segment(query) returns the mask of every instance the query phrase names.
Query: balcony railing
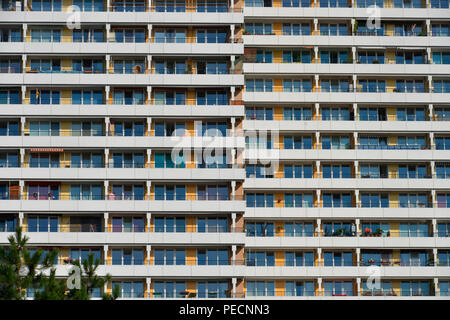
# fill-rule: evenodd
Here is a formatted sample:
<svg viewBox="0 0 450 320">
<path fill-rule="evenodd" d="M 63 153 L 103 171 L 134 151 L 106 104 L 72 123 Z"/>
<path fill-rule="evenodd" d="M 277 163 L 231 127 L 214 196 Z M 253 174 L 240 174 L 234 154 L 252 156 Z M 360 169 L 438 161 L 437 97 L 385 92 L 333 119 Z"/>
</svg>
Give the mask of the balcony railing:
<svg viewBox="0 0 450 320">
<path fill-rule="evenodd" d="M 30 230 L 30 226 L 25 226 L 22 228 L 23 232 L 49 232 L 53 233 L 60 232 L 77 232 L 75 233 L 84 232 L 113 233 L 166 233 L 170 234 L 191 233 L 198 233 L 202 234 L 209 233 L 244 233 L 244 227 L 235 227 L 209 226 L 184 226 L 162 227 L 142 225 L 123 226 L 119 225 L 115 225 L 104 227 L 99 224 L 79 224 L 50 226 L 46 231 L 41 231 L 36 228 L 36 230 Z M 8 228 L 9 229 L 0 232 L 14 232 L 13 228 Z"/>
</svg>

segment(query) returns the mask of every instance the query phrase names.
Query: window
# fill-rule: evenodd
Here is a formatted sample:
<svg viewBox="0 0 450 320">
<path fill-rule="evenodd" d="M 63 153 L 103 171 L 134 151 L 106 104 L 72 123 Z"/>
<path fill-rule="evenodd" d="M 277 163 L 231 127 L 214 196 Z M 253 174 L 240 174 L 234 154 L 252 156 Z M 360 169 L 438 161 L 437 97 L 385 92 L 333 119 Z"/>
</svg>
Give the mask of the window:
<svg viewBox="0 0 450 320">
<path fill-rule="evenodd" d="M 102 184 L 97 185 L 85 184 L 71 184 L 70 187 L 70 200 L 102 200 L 104 199 L 103 194 L 103 190 L 104 188 Z"/>
<path fill-rule="evenodd" d="M 196 99 L 197 105 L 228 105 L 228 96 L 227 92 L 218 90 L 216 91 L 209 90 L 207 91 L 197 91 L 196 94 Z"/>
<path fill-rule="evenodd" d="M 360 169 L 360 177 L 363 178 L 388 178 L 388 177 L 392 178 L 392 177 L 396 178 L 396 176 L 388 175 L 388 166 L 386 165 L 370 164 L 361 164 Z"/>
<path fill-rule="evenodd" d="M 313 207 L 313 194 L 297 194 L 287 193 L 285 194 L 284 195 L 284 206 L 287 207 Z"/>
<path fill-rule="evenodd" d="M 310 0 L 282 0 L 282 7 L 311 7 Z"/>
<path fill-rule="evenodd" d="M 450 137 L 436 137 L 435 140 L 435 146 L 437 150 L 450 150 Z"/>
<path fill-rule="evenodd" d="M 345 24 L 332 24 L 320 23 L 319 27 L 320 33 L 320 35 L 333 36 L 338 36 L 336 35 L 343 36 L 347 36 L 348 34 L 348 26 Z"/>
<path fill-rule="evenodd" d="M 155 217 L 154 220 L 154 232 L 186 232 L 186 218 L 184 217 Z M 187 230 L 191 232 L 194 230 Z"/>
<path fill-rule="evenodd" d="M 390 224 L 387 222 L 362 222 L 362 226 L 361 233 L 362 236 L 367 236 L 380 232 L 383 237 L 389 236 L 390 234 Z"/>
<path fill-rule="evenodd" d="M 61 30 L 59 29 L 31 29 L 31 42 L 61 42 Z"/>
<path fill-rule="evenodd" d="M 145 73 L 145 64 L 144 60 L 130 60 L 126 59 L 128 60 L 114 60 L 114 73 L 117 74 L 140 74 Z"/>
<path fill-rule="evenodd" d="M 146 7 L 145 5 L 145 1 L 143 0 L 113 0 L 111 4 L 113 12 L 144 12 Z"/>
<path fill-rule="evenodd" d="M 351 148 L 350 139 L 349 137 L 343 136 L 322 136 L 322 149 L 349 149 Z"/>
<path fill-rule="evenodd" d="M 27 219 L 28 232 L 58 232 L 59 219 L 58 216 L 57 216 L 35 215 L 37 216 L 28 216 Z"/>
<path fill-rule="evenodd" d="M 411 193 L 407 194 L 401 193 L 399 195 L 399 206 L 403 208 L 417 208 L 415 207 L 422 208 L 429 207 L 427 194 L 421 194 Z M 439 203 L 439 198 L 438 201 Z"/>
<path fill-rule="evenodd" d="M 18 153 L 10 152 L 8 153 L 0 153 L 0 168 L 6 168 L 8 167 L 13 168 L 18 168 L 19 166 L 19 157 Z M 0 125 L 1 127 L 1 123 Z"/>
<path fill-rule="evenodd" d="M 59 122 L 47 121 L 30 121 L 30 135 L 33 136 L 59 136 L 60 134 L 60 124 Z"/>
<path fill-rule="evenodd" d="M 386 92 L 386 85 L 385 80 L 358 80 L 358 85 L 359 83 L 358 90 L 361 92 Z"/>
<path fill-rule="evenodd" d="M 386 193 L 361 193 L 360 200 L 361 198 L 361 207 L 364 208 L 388 208 L 389 206 L 389 195 Z"/>
<path fill-rule="evenodd" d="M 429 296 L 430 294 L 430 289 L 431 285 L 429 281 L 417 280 L 413 280 L 415 281 L 402 281 L 401 284 L 401 295 L 404 296 Z"/>
<path fill-rule="evenodd" d="M 112 232 L 144 232 L 144 218 L 142 217 L 121 217 L 113 216 L 112 219 Z"/>
<path fill-rule="evenodd" d="M 70 128 L 70 135 L 75 136 L 102 136 L 103 134 L 103 126 L 102 122 L 86 121 L 81 122 L 75 121 L 70 123 L 71 127 Z M 67 133 L 66 129 L 64 132 Z"/>
<path fill-rule="evenodd" d="M 114 152 L 112 155 L 112 167 L 110 163 L 110 167 L 117 168 L 144 168 L 145 166 L 145 158 L 144 153 L 133 153 L 123 152 L 125 153 L 119 152 Z"/>
<path fill-rule="evenodd" d="M 229 73 L 228 68 L 229 70 L 228 63 L 225 61 L 197 61 L 196 64 L 197 70 L 197 74 L 227 74 Z M 175 66 L 176 72 L 177 73 L 186 73 L 185 67 L 185 63 L 179 63 Z M 178 69 L 180 69 L 180 72 L 178 72 Z"/>
<path fill-rule="evenodd" d="M 282 33 L 283 35 L 306 36 L 311 35 L 311 27 L 309 23 L 296 24 L 284 23 L 282 27 Z"/>
<path fill-rule="evenodd" d="M 450 163 L 436 163 L 436 177 L 439 179 L 449 179 L 450 177 Z"/>
<path fill-rule="evenodd" d="M 246 203 L 247 207 L 274 207 L 274 195 L 272 194 L 258 193 L 247 193 L 246 196 Z"/>
<path fill-rule="evenodd" d="M 425 109 L 423 108 L 416 108 L 412 107 L 408 108 L 399 108 L 401 107 L 397 108 L 397 121 L 425 121 Z"/>
<path fill-rule="evenodd" d="M 352 207 L 352 198 L 350 193 L 324 193 L 323 196 L 323 207 Z"/>
<path fill-rule="evenodd" d="M 320 0 L 320 7 L 327 7 L 331 8 L 336 7 L 345 8 L 349 7 L 347 0 Z"/>
<path fill-rule="evenodd" d="M 250 237 L 273 237 L 274 235 L 274 224 L 272 223 L 260 222 L 246 222 L 246 235 Z"/>
<path fill-rule="evenodd" d="M 296 79 L 292 80 L 288 79 L 284 79 L 283 82 L 283 92 L 312 92 L 312 81 L 309 79 Z"/>
<path fill-rule="evenodd" d="M 337 51 L 321 50 L 319 54 L 320 58 L 320 63 L 325 64 L 330 64 L 328 63 L 337 64 L 352 63 L 352 53 L 347 51 Z"/>
<path fill-rule="evenodd" d="M 186 263 L 186 251 L 183 249 L 155 249 L 154 256 L 154 264 L 157 265 L 185 265 Z"/>
<path fill-rule="evenodd" d="M 352 281 L 324 281 L 324 295 L 327 296 L 353 296 L 353 285 Z"/>
<path fill-rule="evenodd" d="M 70 167 L 75 168 L 102 168 L 103 166 L 103 154 L 101 153 L 79 152 L 71 152 L 70 157 Z"/>
<path fill-rule="evenodd" d="M 312 149 L 312 137 L 308 136 L 283 136 L 283 141 L 284 149 Z"/>
<path fill-rule="evenodd" d="M 284 236 L 287 237 L 310 237 L 314 236 L 314 230 L 313 223 L 307 222 L 285 222 L 284 225 Z"/>
<path fill-rule="evenodd" d="M 248 296 L 274 296 L 275 294 L 275 282 L 273 281 L 247 281 L 246 292 Z"/>
<path fill-rule="evenodd" d="M 450 80 L 433 80 L 433 92 L 438 93 L 450 93 Z M 425 91 L 421 91 L 419 92 L 423 92 Z"/>
<path fill-rule="evenodd" d="M 228 186 L 224 185 L 209 185 L 203 186 L 199 185 L 198 187 L 197 185 L 197 200 L 215 200 L 213 201 L 229 200 L 229 191 Z"/>
<path fill-rule="evenodd" d="M 22 37 L 22 33 L 20 29 L 0 29 L 0 42 L 21 42 L 23 41 Z"/>
<path fill-rule="evenodd" d="M 273 61 L 273 52 L 270 50 L 257 50 L 256 53 L 256 63 L 272 63 Z"/>
<path fill-rule="evenodd" d="M 61 60 L 59 59 L 32 59 L 30 62 L 30 68 L 29 70 L 41 73 L 44 73 L 61 72 Z"/>
<path fill-rule="evenodd" d="M 31 184 L 28 187 L 28 200 L 59 200 L 59 185 L 57 184 L 49 184 L 45 183 Z"/>
<path fill-rule="evenodd" d="M 228 232 L 229 227 L 228 220 L 226 217 L 200 217 L 198 218 L 197 219 L 197 232 Z"/>
<path fill-rule="evenodd" d="M 245 85 L 246 91 L 249 92 L 272 92 L 273 90 L 273 80 L 269 79 L 247 79 Z"/>
<path fill-rule="evenodd" d="M 431 8 L 449 8 L 449 1 L 447 0 L 431 0 Z"/>
<path fill-rule="evenodd" d="M 399 165 L 399 169 L 398 176 L 400 178 L 411 178 L 409 179 L 425 178 L 428 174 L 426 165 L 417 165 L 411 164 L 413 165 Z"/>
<path fill-rule="evenodd" d="M 37 89 L 35 90 L 30 90 L 30 104 L 60 104 L 60 97 L 61 99 L 60 91 L 52 90 L 45 90 Z"/>
<path fill-rule="evenodd" d="M 246 257 L 246 265 L 249 266 L 275 266 L 275 259 L 274 252 L 256 252 L 248 251 Z"/>
<path fill-rule="evenodd" d="M 60 0 L 33 0 L 31 3 L 31 7 L 32 11 L 47 11 L 60 12 L 62 7 L 62 1 Z"/>
<path fill-rule="evenodd" d="M 142 122 L 133 122 L 129 121 L 117 122 L 115 121 L 113 124 L 114 136 L 144 136 L 144 123 Z"/>
<path fill-rule="evenodd" d="M 113 249 L 111 250 L 112 256 L 112 265 L 143 265 L 144 263 L 144 253 L 143 249 Z"/>
<path fill-rule="evenodd" d="M 70 260 L 80 260 L 80 262 L 82 262 L 88 259 L 88 256 L 92 254 L 94 257 L 94 262 L 97 258 L 101 264 L 101 250 L 96 248 L 85 248 L 81 249 L 77 248 L 75 249 L 70 249 L 70 253 L 69 256 Z"/>
<path fill-rule="evenodd" d="M 184 185 L 155 185 L 155 200 L 167 200 L 171 201 L 176 200 L 186 200 L 186 186 Z"/>
<path fill-rule="evenodd" d="M 260 137 L 250 136 L 246 136 L 245 138 L 246 144 L 246 148 L 249 149 L 272 149 L 272 142 L 271 137 L 262 136 Z"/>
<path fill-rule="evenodd" d="M 182 294 L 186 291 L 186 284 L 185 282 L 177 281 L 155 281 L 154 284 L 154 288 L 153 297 L 158 298 L 160 297 L 165 298 L 182 298 L 186 297 Z"/>
<path fill-rule="evenodd" d="M 450 108 L 440 107 L 434 109 L 434 114 L 435 112 L 434 119 L 436 121 L 450 121 Z M 1 95 L 1 91 L 0 93 Z"/>
<path fill-rule="evenodd" d="M 332 79 L 334 80 L 328 79 L 323 79 L 321 80 L 320 81 L 320 91 L 323 92 L 350 92 L 350 88 L 349 83 L 351 83 L 347 80 L 346 80 Z"/>
<path fill-rule="evenodd" d="M 251 35 L 271 35 L 273 34 L 272 29 L 272 24 L 254 23 L 246 23 L 245 26 L 245 32 L 249 33 Z"/>
<path fill-rule="evenodd" d="M 314 253 L 312 252 L 285 252 L 285 266 L 295 266 L 299 267 L 306 266 L 314 266 Z"/>
<path fill-rule="evenodd" d="M 59 154 L 57 153 L 35 153 L 33 152 L 29 154 L 29 167 L 34 168 L 56 168 L 60 167 L 60 163 Z"/>
<path fill-rule="evenodd" d="M 186 166 L 186 158 L 184 154 L 177 154 L 173 160 L 172 155 L 173 154 L 169 153 L 158 152 L 154 154 L 155 168 L 185 168 Z"/>
<path fill-rule="evenodd" d="M 333 267 L 352 266 L 353 264 L 353 256 L 352 252 L 335 252 L 325 251 L 323 254 L 323 265 L 326 267 Z"/>
<path fill-rule="evenodd" d="M 284 174 L 284 178 L 312 178 L 313 176 L 313 172 L 312 165 L 310 164 L 296 165 L 284 164 L 283 166 Z"/>
<path fill-rule="evenodd" d="M 13 216 L 6 215 L 2 215 L 0 218 L 0 232 L 15 232 L 17 221 L 17 219 Z"/>
<path fill-rule="evenodd" d="M 314 282 L 312 281 L 286 281 L 285 284 L 285 295 L 288 296 L 314 296 L 315 294 L 315 289 Z"/>
<path fill-rule="evenodd" d="M 384 52 L 376 51 L 358 51 L 357 55 L 358 57 L 358 62 L 362 63 L 363 64 L 375 64 L 373 63 L 384 64 L 385 62 L 385 57 Z"/>
<path fill-rule="evenodd" d="M 186 8 L 185 1 L 183 0 L 156 0 L 155 3 L 155 11 L 158 12 L 185 12 Z"/>
<path fill-rule="evenodd" d="M 187 72 L 187 66 L 185 61 L 155 61 L 155 73 L 158 74 L 186 74 Z M 200 74 L 205 74 L 206 72 L 206 66 L 204 70 L 200 67 L 199 66 L 199 61 L 197 64 L 197 73 Z"/>
<path fill-rule="evenodd" d="M 72 104 L 82 104 L 86 105 L 99 104 L 104 104 L 103 96 L 103 92 L 100 90 L 94 90 L 84 89 L 82 90 L 72 90 Z"/>
<path fill-rule="evenodd" d="M 201 281 L 202 282 L 197 282 L 197 297 L 200 298 L 225 298 L 230 297 L 229 291 L 230 293 L 229 283 L 226 281 L 209 281 L 205 282 Z"/>
<path fill-rule="evenodd" d="M 309 107 L 283 107 L 283 120 L 312 120 L 312 109 Z"/>
<path fill-rule="evenodd" d="M 14 89 L 10 89 L 0 88 L 0 104 L 19 104 L 21 99 L 20 98 L 19 90 Z"/>
<path fill-rule="evenodd" d="M 121 185 L 116 184 L 112 185 L 112 194 L 110 194 L 110 200 L 144 200 L 144 185 L 136 184 L 125 184 Z"/>
<path fill-rule="evenodd" d="M 394 0 L 394 8 L 422 8 L 422 4 L 421 0 Z"/>
<path fill-rule="evenodd" d="M 245 115 L 247 120 L 273 120 L 273 110 L 272 108 L 252 107 L 246 107 L 245 110 Z M 450 111 L 449 113 L 449 119 L 450 117 Z"/>
<path fill-rule="evenodd" d="M 374 295 L 378 296 L 382 295 L 395 296 L 396 294 L 393 290 L 391 281 L 381 281 L 381 282 L 378 288 L 375 284 L 375 286 L 372 284 L 369 289 L 368 283 L 367 281 L 363 281 L 362 286 L 362 295 L 365 296 L 370 295 L 368 296 Z"/>
<path fill-rule="evenodd" d="M 202 30 L 201 29 L 196 31 L 197 37 L 197 43 L 226 43 L 227 41 L 227 31 L 219 29 L 219 30 L 212 29 Z M 179 42 L 185 42 L 183 41 L 176 41 Z"/>
<path fill-rule="evenodd" d="M 441 24 L 432 24 L 431 27 L 432 32 L 432 36 L 443 36 L 447 37 L 450 36 L 450 28 L 449 24 L 445 24 L 443 23 Z"/>
<path fill-rule="evenodd" d="M 434 64 L 450 64 L 450 52 L 433 52 L 432 55 L 432 60 Z"/>
<path fill-rule="evenodd" d="M 438 266 L 450 266 L 450 251 L 445 251 L 439 250 L 438 253 Z"/>
<path fill-rule="evenodd" d="M 396 87 L 393 92 L 400 92 L 404 93 L 405 92 L 409 92 L 424 93 L 425 89 L 423 80 L 396 80 Z M 434 81 L 435 84 L 440 81 Z M 450 86 L 450 80 L 449 82 L 449 88 Z M 438 88 L 442 88 L 439 86 L 438 84 Z M 435 86 L 435 91 L 436 89 L 436 84 Z M 450 93 L 450 88 L 449 91 Z"/>
<path fill-rule="evenodd" d="M 400 250 L 400 265 L 403 266 L 429 266 L 431 261 L 430 262 L 430 257 L 429 253 L 425 252 L 415 251 L 410 251 Z"/>
<path fill-rule="evenodd" d="M 133 90 L 131 89 L 125 89 L 123 90 L 115 89 L 113 95 L 113 104 L 138 105 L 137 104 L 141 105 L 145 103 L 144 95 L 144 91 L 140 89 Z"/>
<path fill-rule="evenodd" d="M 426 63 L 425 58 L 425 53 L 421 52 L 401 51 L 397 51 L 396 54 L 396 64 L 422 64 Z"/>
<path fill-rule="evenodd" d="M 73 29 L 72 34 L 72 42 L 104 42 L 104 31 L 101 29 L 87 29 L 83 28 L 85 29 Z"/>
<path fill-rule="evenodd" d="M 142 43 L 146 42 L 146 38 L 145 29 L 134 28 L 125 28 L 123 29 L 113 29 L 113 33 L 114 37 L 112 40 L 118 43 Z"/>
<path fill-rule="evenodd" d="M 399 233 L 400 237 L 428 237 L 429 235 L 429 228 L 427 224 L 426 223 L 406 222 L 401 222 L 400 225 Z"/>
<path fill-rule="evenodd" d="M 450 296 L 450 281 L 440 280 L 439 283 L 439 295 L 442 296 Z"/>
<path fill-rule="evenodd" d="M 197 264 L 200 265 L 229 265 L 229 256 L 228 249 L 197 249 Z"/>
<path fill-rule="evenodd" d="M 322 107 L 321 110 L 321 120 L 329 120 L 338 121 L 336 120 L 346 121 L 353 120 L 353 117 L 348 107 Z"/>
<path fill-rule="evenodd" d="M 246 164 L 246 177 L 249 178 L 274 178 L 273 169 L 270 165 L 252 165 L 248 164 L 247 166 Z"/>
<path fill-rule="evenodd" d="M 331 178 L 335 179 L 346 178 L 351 178 L 351 167 L 350 165 L 342 164 L 323 164 L 322 167 L 322 178 Z"/>
<path fill-rule="evenodd" d="M 154 96 L 154 100 L 153 104 L 156 105 L 185 105 L 186 103 L 186 94 L 185 92 L 175 91 L 166 91 L 168 92 L 155 91 Z M 206 100 L 205 98 L 204 104 L 206 104 Z M 205 95 L 202 96 L 205 97 Z M 197 100 L 198 102 L 198 97 Z"/>
<path fill-rule="evenodd" d="M 450 223 L 439 222 L 437 226 L 438 234 L 439 237 L 449 237 L 450 235 Z"/>
<path fill-rule="evenodd" d="M 112 288 L 119 287 L 119 297 L 124 298 L 143 298 L 144 296 L 144 282 L 134 281 L 112 281 Z"/>
<path fill-rule="evenodd" d="M 104 2 L 101 0 L 73 0 L 73 4 L 74 6 L 78 6 L 82 12 L 90 12 L 94 11 L 97 12 L 101 12 L 105 11 L 104 6 Z"/>
</svg>

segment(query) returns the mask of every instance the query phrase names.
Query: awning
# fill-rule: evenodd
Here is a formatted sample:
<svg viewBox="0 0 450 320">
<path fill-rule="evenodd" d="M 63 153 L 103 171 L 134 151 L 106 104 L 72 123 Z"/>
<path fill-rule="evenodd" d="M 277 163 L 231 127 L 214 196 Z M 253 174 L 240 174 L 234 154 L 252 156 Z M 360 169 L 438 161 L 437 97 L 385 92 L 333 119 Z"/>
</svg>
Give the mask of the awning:
<svg viewBox="0 0 450 320">
<path fill-rule="evenodd" d="M 29 150 L 31 151 L 29 152 L 62 152 L 65 150 L 61 148 L 33 148 Z"/>
</svg>

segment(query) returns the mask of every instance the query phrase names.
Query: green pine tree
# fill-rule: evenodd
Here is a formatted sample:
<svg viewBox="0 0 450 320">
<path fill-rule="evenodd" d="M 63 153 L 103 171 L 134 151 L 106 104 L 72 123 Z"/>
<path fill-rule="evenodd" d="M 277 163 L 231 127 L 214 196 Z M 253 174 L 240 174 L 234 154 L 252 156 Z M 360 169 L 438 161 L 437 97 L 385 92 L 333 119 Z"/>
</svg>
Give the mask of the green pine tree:
<svg viewBox="0 0 450 320">
<path fill-rule="evenodd" d="M 22 235 L 22 231 L 20 226 L 18 226 L 14 235 L 8 237 L 9 247 L 0 247 L 0 300 L 22 300 L 26 298 L 26 289 L 33 288 L 39 290 L 47 277 L 44 273 L 51 268 L 50 272 L 54 272 L 53 263 L 57 255 L 57 250 L 52 250 L 43 257 L 43 252 L 40 248 L 31 255 L 26 246 L 29 238 Z"/>
</svg>

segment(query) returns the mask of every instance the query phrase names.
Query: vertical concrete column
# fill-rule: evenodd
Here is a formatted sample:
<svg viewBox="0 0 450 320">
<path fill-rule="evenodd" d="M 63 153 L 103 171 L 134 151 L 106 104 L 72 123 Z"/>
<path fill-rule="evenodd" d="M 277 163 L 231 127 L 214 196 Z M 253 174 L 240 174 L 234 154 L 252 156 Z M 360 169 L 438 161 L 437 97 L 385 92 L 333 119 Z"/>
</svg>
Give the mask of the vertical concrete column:
<svg viewBox="0 0 450 320">
<path fill-rule="evenodd" d="M 323 236 L 320 234 L 321 224 L 321 219 L 317 219 L 316 222 L 317 226 L 316 227 L 316 234 L 319 236 Z"/>
<path fill-rule="evenodd" d="M 231 215 L 232 223 L 232 228 L 231 232 L 237 232 L 235 231 L 236 227 L 236 213 L 232 213 Z"/>
<path fill-rule="evenodd" d="M 27 26 L 27 25 L 25 22 L 22 26 L 23 30 L 23 36 L 22 38 L 23 42 L 26 42 Z"/>
<path fill-rule="evenodd" d="M 237 264 L 236 261 L 236 245 L 232 245 L 232 265 L 236 265 Z"/>
<path fill-rule="evenodd" d="M 324 263 L 322 259 L 322 248 L 317 248 L 317 253 L 318 265 L 316 266 L 324 266 Z"/>
<path fill-rule="evenodd" d="M 146 181 L 147 193 L 147 199 L 150 200 L 151 198 L 151 181 Z"/>
<path fill-rule="evenodd" d="M 108 102 L 110 102 L 109 97 L 110 99 L 110 86 L 108 85 L 106 86 L 105 87 L 105 103 L 106 105 L 111 103 Z M 112 101 L 112 104 L 114 104 L 114 101 Z"/>
<path fill-rule="evenodd" d="M 319 60 L 319 53 L 318 46 L 314 46 L 314 59 L 315 63 L 320 63 L 318 62 Z"/>
<path fill-rule="evenodd" d="M 321 149 L 320 142 L 320 132 L 315 132 L 316 143 L 317 149 Z"/>
<path fill-rule="evenodd" d="M 232 24 L 230 26 L 230 39 L 231 43 L 234 43 L 234 38 L 235 26 L 236 25 Z"/>
<path fill-rule="evenodd" d="M 357 288 L 357 296 L 360 296 L 361 288 L 361 278 L 359 277 L 356 278 Z"/>
<path fill-rule="evenodd" d="M 237 278 L 233 277 L 232 280 L 232 296 L 230 297 L 235 298 L 236 296 L 236 290 L 237 282 Z"/>
<path fill-rule="evenodd" d="M 431 149 L 435 149 L 434 137 L 434 133 L 432 132 L 430 132 L 429 135 L 429 139 L 430 147 Z"/>
<path fill-rule="evenodd" d="M 356 51 L 356 47 L 353 46 L 352 49 L 352 62 L 353 64 L 356 63 L 357 58 Z"/>
<path fill-rule="evenodd" d="M 108 229 L 108 224 L 109 214 L 108 212 L 104 212 L 104 232 L 111 232 L 113 231 Z"/>
<path fill-rule="evenodd" d="M 104 73 L 109 74 L 110 72 L 110 55 L 108 54 L 106 55 L 105 56 L 106 72 Z"/>
<path fill-rule="evenodd" d="M 147 264 L 150 265 L 150 260 L 151 252 L 152 248 L 151 245 L 146 245 L 146 252 L 147 260 Z"/>
<path fill-rule="evenodd" d="M 355 149 L 357 149 L 358 143 L 358 132 L 354 132 L 353 134 L 354 142 Z"/>
<path fill-rule="evenodd" d="M 151 232 L 151 215 L 153 215 L 149 212 L 147 212 L 146 215 L 146 232 Z"/>
<path fill-rule="evenodd" d="M 438 296 L 440 296 L 439 283 L 439 282 L 438 278 L 434 278 L 434 279 L 435 295 Z"/>
<path fill-rule="evenodd" d="M 429 118 L 431 121 L 434 120 L 434 108 L 433 104 L 429 104 L 428 106 L 428 110 Z"/>
<path fill-rule="evenodd" d="M 20 118 L 21 124 L 21 133 L 20 131 L 21 136 L 23 136 L 25 131 L 26 117 L 22 117 Z"/>
<path fill-rule="evenodd" d="M 24 166 L 24 164 L 25 150 L 26 149 L 22 148 L 20 150 L 20 160 L 19 167 L 23 168 Z"/>
<path fill-rule="evenodd" d="M 108 136 L 112 135 L 112 133 L 110 131 L 110 119 L 109 117 L 105 117 L 105 135 Z"/>
<path fill-rule="evenodd" d="M 109 148 L 105 148 L 104 151 L 104 158 L 105 168 L 109 168 L 110 167 L 109 158 Z"/>
<path fill-rule="evenodd" d="M 357 266 L 360 266 L 361 257 L 360 248 L 356 248 L 356 254 Z"/>
<path fill-rule="evenodd" d="M 109 264 L 108 263 L 107 258 L 108 260 L 108 245 L 104 245 L 103 248 L 103 258 L 104 256 L 103 263 L 105 265 Z"/>
<path fill-rule="evenodd" d="M 105 200 L 109 200 L 109 196 L 108 192 L 109 186 L 109 181 L 104 181 L 104 192 Z"/>
<path fill-rule="evenodd" d="M 23 212 L 19 212 L 18 214 L 19 220 L 19 226 L 22 228 L 24 218 L 24 214 Z M 21 231 L 25 231 L 27 230 L 23 230 Z"/>
<path fill-rule="evenodd" d="M 151 294 L 151 279 L 152 278 L 148 277 L 146 279 L 146 287 L 147 297 L 150 298 Z"/>
<path fill-rule="evenodd" d="M 26 71 L 27 57 L 27 56 L 28 55 L 24 54 L 22 56 L 22 71 L 25 75 Z"/>
<path fill-rule="evenodd" d="M 111 39 L 110 38 L 111 34 L 110 36 L 111 25 L 110 24 L 106 24 L 105 26 L 106 30 L 106 42 L 109 43 Z M 108 4 L 108 8 L 109 10 L 109 6 Z"/>
<path fill-rule="evenodd" d="M 27 87 L 24 85 L 22 85 L 21 88 L 22 100 L 22 104 L 25 104 L 26 102 L 26 93 Z M 29 101 L 28 104 L 30 103 Z"/>
<path fill-rule="evenodd" d="M 26 200 L 28 199 L 28 195 L 23 196 L 24 190 L 24 180 L 19 180 L 19 191 L 20 189 L 19 199 L 23 199 Z"/>
<path fill-rule="evenodd" d="M 317 203 L 317 207 L 321 207 L 321 190 L 317 189 L 316 192 Z M 320 219 L 317 221 L 320 222 Z"/>
<path fill-rule="evenodd" d="M 147 165 L 149 169 L 151 166 L 151 161 L 152 149 L 147 149 Z"/>
<path fill-rule="evenodd" d="M 429 88 L 428 92 L 431 93 L 433 92 L 433 77 L 432 75 L 428 75 L 428 82 Z"/>
<path fill-rule="evenodd" d="M 147 86 L 147 104 L 150 105 L 151 103 L 152 88 L 151 86 Z"/>
<path fill-rule="evenodd" d="M 317 277 L 318 289 L 318 296 L 321 296 L 322 294 L 322 279 L 320 276 L 318 279 Z"/>
<path fill-rule="evenodd" d="M 359 120 L 358 107 L 357 103 L 354 103 L 353 106 L 354 120 Z"/>
</svg>

